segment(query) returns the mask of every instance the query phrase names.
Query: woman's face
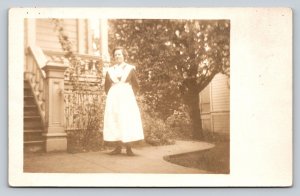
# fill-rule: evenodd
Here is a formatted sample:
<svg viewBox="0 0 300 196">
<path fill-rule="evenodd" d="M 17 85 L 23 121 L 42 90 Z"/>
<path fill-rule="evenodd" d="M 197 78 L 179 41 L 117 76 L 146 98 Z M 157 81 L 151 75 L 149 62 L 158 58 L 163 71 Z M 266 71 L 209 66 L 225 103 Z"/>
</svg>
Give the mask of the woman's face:
<svg viewBox="0 0 300 196">
<path fill-rule="evenodd" d="M 120 48 L 118 51 L 117 49 L 114 53 L 114 57 L 117 64 L 118 63 L 119 64 L 124 62 L 124 59 L 123 52 Z"/>
</svg>

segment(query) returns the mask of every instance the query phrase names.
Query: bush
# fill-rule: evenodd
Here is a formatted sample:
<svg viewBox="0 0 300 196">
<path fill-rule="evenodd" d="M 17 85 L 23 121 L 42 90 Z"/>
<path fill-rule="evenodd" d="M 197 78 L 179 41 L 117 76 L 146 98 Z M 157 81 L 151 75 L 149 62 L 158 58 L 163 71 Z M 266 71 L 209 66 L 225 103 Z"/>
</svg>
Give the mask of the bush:
<svg viewBox="0 0 300 196">
<path fill-rule="evenodd" d="M 193 138 L 192 131 L 193 131 L 191 119 L 188 113 L 187 108 L 185 105 L 183 105 L 179 107 L 178 110 L 174 110 L 173 114 L 168 117 L 166 121 L 166 124 L 171 130 L 173 137 L 177 139 L 191 139 Z"/>
<path fill-rule="evenodd" d="M 176 142 L 173 140 L 172 133 L 173 132 L 171 132 L 163 121 L 163 120 L 156 118 L 149 116 L 151 115 L 145 114 L 143 116 L 143 125 L 145 136 L 145 141 L 150 144 L 153 145 L 157 146 L 158 145 L 164 145 L 173 144 Z"/>
<path fill-rule="evenodd" d="M 103 119 L 102 104 L 88 104 L 87 114 L 83 115 L 81 120 L 85 121 L 85 125 L 83 128 L 70 130 L 67 131 L 68 143 L 68 152 L 75 153 L 75 152 L 96 151 L 102 150 L 104 147 L 103 137 L 103 133 L 101 131 L 100 133 L 101 127 L 103 123 Z"/>
<path fill-rule="evenodd" d="M 68 130 L 67 133 L 67 151 L 70 153 L 76 153 L 90 151 L 99 151 L 103 149 L 104 148 L 103 141 L 103 136 L 101 132 L 93 130 L 85 130 L 79 129 L 77 130 Z"/>
<path fill-rule="evenodd" d="M 139 103 L 141 114 L 144 132 L 145 137 L 145 141 L 149 144 L 156 146 L 161 145 L 165 145 L 174 144 L 175 142 L 172 136 L 172 133 L 169 128 L 162 119 L 161 120 L 158 116 L 152 109 L 148 104 L 146 104 L 142 96 L 138 96 L 137 99 Z"/>
</svg>

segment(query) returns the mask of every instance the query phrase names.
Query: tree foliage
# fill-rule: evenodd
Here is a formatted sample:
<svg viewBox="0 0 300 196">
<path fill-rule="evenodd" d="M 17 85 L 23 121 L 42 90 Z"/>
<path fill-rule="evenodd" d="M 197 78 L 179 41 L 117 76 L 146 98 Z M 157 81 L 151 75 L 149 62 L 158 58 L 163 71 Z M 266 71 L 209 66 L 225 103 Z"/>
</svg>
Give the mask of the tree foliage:
<svg viewBox="0 0 300 196">
<path fill-rule="evenodd" d="M 165 119 L 170 115 L 183 103 L 189 106 L 189 111 L 194 125 L 194 129 L 201 129 L 199 110 L 199 100 L 198 95 L 209 83 L 217 73 L 221 72 L 229 76 L 230 72 L 230 22 L 227 20 L 176 20 L 148 19 L 138 20 L 129 19 L 125 20 L 110 20 L 109 23 L 110 28 L 109 35 L 110 50 L 117 46 L 122 46 L 127 50 L 128 54 L 127 61 L 136 65 L 141 87 L 141 93 L 154 110 L 158 112 L 161 117 Z"/>
</svg>

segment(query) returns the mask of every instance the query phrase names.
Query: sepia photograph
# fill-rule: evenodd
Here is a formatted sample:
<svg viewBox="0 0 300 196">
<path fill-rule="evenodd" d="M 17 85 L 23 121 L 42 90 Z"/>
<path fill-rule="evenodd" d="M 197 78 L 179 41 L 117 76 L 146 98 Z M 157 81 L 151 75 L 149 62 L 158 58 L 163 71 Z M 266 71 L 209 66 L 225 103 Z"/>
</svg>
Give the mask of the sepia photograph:
<svg viewBox="0 0 300 196">
<path fill-rule="evenodd" d="M 10 11 L 10 52 L 10 91 L 17 92 L 17 104 L 10 107 L 11 112 L 10 120 L 17 119 L 10 129 L 10 177 L 12 186 L 203 186 L 214 186 L 255 185 L 255 180 L 237 182 L 242 178 L 253 175 L 250 169 L 243 173 L 253 159 L 249 160 L 250 157 L 259 159 L 251 166 L 258 174 L 253 179 L 260 177 L 262 170 L 256 168 L 265 168 L 265 159 L 271 162 L 277 159 L 272 157 L 252 156 L 251 153 L 256 153 L 267 134 L 250 127 L 263 124 L 263 120 L 253 124 L 262 115 L 261 107 L 264 103 L 246 96 L 251 93 L 253 97 L 264 97 L 260 92 L 260 85 L 269 91 L 267 96 L 273 96 L 267 83 L 254 82 L 261 80 L 268 81 L 271 72 L 255 64 L 250 70 L 243 57 L 241 45 L 251 43 L 252 39 L 243 41 L 248 35 L 238 33 L 245 30 L 240 24 L 245 25 L 246 19 L 236 19 L 242 16 L 243 9 L 166 9 L 162 8 L 144 9 L 144 16 L 138 8 L 127 9 L 113 8 L 85 9 L 91 12 L 81 15 L 80 9 L 71 8 L 33 9 L 20 8 Z M 291 122 L 286 118 L 287 132 L 283 133 L 280 127 L 272 142 L 278 141 L 280 133 L 286 135 L 282 151 L 288 153 L 282 164 L 286 166 L 282 181 L 278 181 L 279 185 L 289 185 L 291 175 Z M 255 28 L 263 30 L 269 26 L 259 25 L 257 17 L 267 24 L 281 14 L 290 14 L 287 10 L 273 9 L 274 17 L 265 9 L 259 10 L 262 14 L 256 16 L 257 10 L 249 9 L 248 17 L 256 22 L 257 26 L 246 25 L 256 37 Z M 269 46 L 278 35 L 261 35 L 264 42 L 254 48 L 247 46 L 251 51 L 257 49 L 259 54 L 260 49 Z M 281 104 L 286 103 L 288 115 L 291 104 L 291 90 Z M 285 33 L 287 40 L 283 46 L 289 49 L 291 32 L 288 27 Z M 88 179 L 90 175 L 103 181 L 83 183 L 81 179 Z M 289 90 L 290 80 L 278 77 L 286 82 L 280 88 Z M 272 184 L 272 181 L 262 178 L 261 186 Z M 283 57 L 291 62 L 291 52 L 286 51 L 287 55 Z M 271 169 L 267 171 L 266 179 L 274 174 Z M 291 73 L 291 67 L 285 70 L 286 77 Z M 169 182 L 159 182 L 165 178 L 174 179 Z M 290 22 L 291 18 L 282 19 L 283 23 Z M 126 182 L 126 176 L 133 176 L 132 180 Z M 193 183 L 181 182 L 188 178 Z M 65 178 L 71 181 L 59 184 Z M 253 58 L 248 63 L 259 61 Z M 248 78 L 259 76 L 258 80 Z M 253 92 L 252 85 L 258 85 Z M 13 116 L 13 108 L 18 108 Z M 11 82 L 15 76 L 17 82 Z M 256 106 L 251 108 L 252 101 Z M 119 15 L 111 14 L 118 11 Z M 268 63 L 274 60 L 266 59 Z M 265 55 L 257 58 L 264 59 Z M 177 15 L 178 11 L 184 15 Z"/>
<path fill-rule="evenodd" d="M 229 123 L 230 113 L 229 108 L 230 82 L 230 20 L 199 20 L 119 19 L 25 19 L 25 34 L 24 105 L 24 172 L 109 172 L 128 173 L 229 173 L 229 150 L 230 134 Z M 55 161 L 64 154 L 47 155 L 55 151 L 65 151 L 63 162 Z M 132 167 L 133 163 L 140 166 Z M 89 166 L 89 161 L 95 163 Z M 78 157 L 78 164 L 74 157 Z"/>
</svg>

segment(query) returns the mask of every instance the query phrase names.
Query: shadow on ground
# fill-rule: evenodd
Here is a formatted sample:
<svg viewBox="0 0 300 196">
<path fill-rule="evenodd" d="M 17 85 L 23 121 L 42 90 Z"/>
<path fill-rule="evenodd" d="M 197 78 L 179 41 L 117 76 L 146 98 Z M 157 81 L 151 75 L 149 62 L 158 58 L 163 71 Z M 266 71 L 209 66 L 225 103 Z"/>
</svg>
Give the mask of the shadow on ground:
<svg viewBox="0 0 300 196">
<path fill-rule="evenodd" d="M 230 147 L 229 142 L 217 142 L 219 143 L 215 143 L 215 147 L 209 149 L 198 151 L 187 153 L 175 155 L 165 156 L 164 159 L 165 160 L 172 163 L 186 167 L 195 168 L 207 171 L 207 173 L 216 174 L 229 174 L 230 172 Z"/>
</svg>

